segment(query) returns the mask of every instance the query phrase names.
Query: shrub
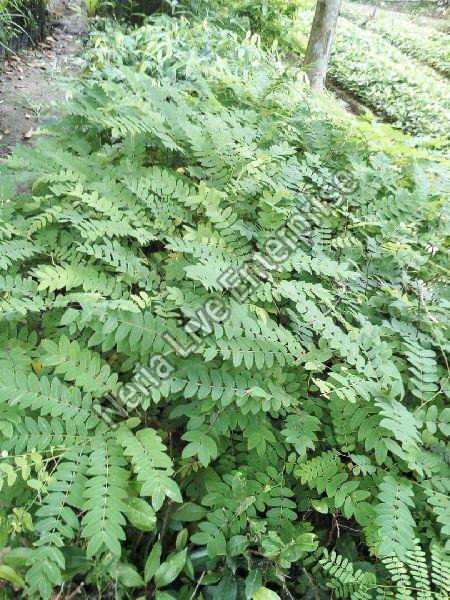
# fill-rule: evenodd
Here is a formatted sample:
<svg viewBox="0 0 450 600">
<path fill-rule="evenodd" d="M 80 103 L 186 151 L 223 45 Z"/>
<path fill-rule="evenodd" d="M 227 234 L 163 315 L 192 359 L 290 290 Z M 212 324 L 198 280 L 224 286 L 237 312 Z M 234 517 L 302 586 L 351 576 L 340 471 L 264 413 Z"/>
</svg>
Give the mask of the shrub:
<svg viewBox="0 0 450 600">
<path fill-rule="evenodd" d="M 450 38 L 447 34 L 431 26 L 419 25 L 397 13 L 378 12 L 371 18 L 365 9 L 364 11 L 353 3 L 350 5 L 344 4 L 342 12 L 345 16 L 360 23 L 364 22 L 366 27 L 371 31 L 381 34 L 384 38 L 404 52 L 423 63 L 427 64 L 445 75 L 450 75 Z"/>
<path fill-rule="evenodd" d="M 83 0 L 86 9 L 89 16 L 97 15 L 126 21 L 130 23 L 141 23 L 145 16 L 165 8 L 170 9 L 170 3 L 163 0 Z"/>
<path fill-rule="evenodd" d="M 34 42 L 38 41 L 44 37 L 48 30 L 48 23 L 47 0 L 0 0 L 0 56 L 8 52 L 11 46 L 15 48 L 25 45 L 30 42 Z"/>
<path fill-rule="evenodd" d="M 338 21 L 337 33 L 333 43 L 329 71 L 329 79 L 343 89 L 349 92 L 380 116 L 409 134 L 431 138 L 430 145 L 439 148 L 446 147 L 448 143 L 447 124 L 450 105 L 450 88 L 446 79 L 438 75 L 430 68 L 416 62 L 400 50 L 410 50 L 409 54 L 418 56 L 412 49 L 422 29 L 408 29 L 405 24 L 399 32 L 396 20 L 395 27 L 384 26 L 393 39 L 391 44 L 374 31 L 364 29 L 341 16 Z M 257 4 L 250 0 L 245 3 L 227 2 L 219 9 L 229 22 L 235 22 L 232 16 L 236 13 L 246 17 L 246 21 L 236 23 L 237 28 L 244 26 L 261 35 L 264 43 L 270 46 L 276 39 L 281 50 L 303 54 L 306 48 L 313 16 L 310 0 L 272 0 L 268 3 Z M 432 51 L 428 54 L 428 45 L 422 44 L 423 56 L 436 56 L 439 51 L 433 53 L 432 48 L 439 48 L 438 40 L 446 40 L 445 34 L 436 31 L 430 43 Z M 357 17 L 362 10 L 355 7 L 344 9 L 344 14 L 352 13 Z M 440 50 L 441 66 L 445 64 L 446 49 L 444 44 Z M 425 27 L 423 35 L 428 35 Z M 402 22 L 399 16 L 400 28 Z"/>
<path fill-rule="evenodd" d="M 260 33 L 266 38 L 270 40 L 277 39 L 285 35 L 287 29 L 300 8 L 304 3 L 300 0 L 264 0 L 261 2 L 255 2 L 252 0 L 246 0 L 243 2 L 232 2 L 231 7 L 232 13 L 236 14 L 239 18 L 247 18 L 251 31 Z"/>
<path fill-rule="evenodd" d="M 329 72 L 330 76 L 338 85 L 352 93 L 370 108 L 408 133 L 435 138 L 438 145 L 448 145 L 447 124 L 450 103 L 450 90 L 447 80 L 436 74 L 433 70 L 415 62 L 377 34 L 363 29 L 344 18 L 340 17 L 331 55 Z M 302 12 L 297 22 L 297 47 L 304 51 L 306 45 L 313 13 Z"/>
<path fill-rule="evenodd" d="M 447 590 L 448 561 L 443 547 L 448 539 L 448 468 L 444 451 L 449 419 L 443 400 L 447 385 L 444 331 L 447 306 L 440 290 L 445 271 L 444 222 L 440 166 L 427 163 L 398 162 L 383 153 L 371 153 L 365 141 L 336 126 L 291 73 L 277 69 L 249 35 L 242 43 L 234 33 L 191 21 L 162 18 L 130 33 L 116 29 L 94 34 L 85 79 L 62 108 L 63 116 L 33 148 L 19 148 L 3 167 L 1 212 L 0 469 L 2 486 L 2 578 L 28 595 L 46 597 L 63 582 L 69 594 L 84 580 L 87 595 L 134 597 L 153 594 L 156 599 L 320 597 L 411 597 L 415 588 L 444 600 Z"/>
</svg>

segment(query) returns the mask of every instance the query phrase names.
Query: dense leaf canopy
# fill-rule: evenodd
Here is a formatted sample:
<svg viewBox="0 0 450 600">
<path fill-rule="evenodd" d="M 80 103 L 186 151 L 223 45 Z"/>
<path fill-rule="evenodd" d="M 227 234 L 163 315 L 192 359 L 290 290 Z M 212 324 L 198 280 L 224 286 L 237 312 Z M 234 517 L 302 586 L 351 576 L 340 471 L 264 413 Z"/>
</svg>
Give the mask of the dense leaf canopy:
<svg viewBox="0 0 450 600">
<path fill-rule="evenodd" d="M 0 575 L 32 597 L 50 598 L 52 588 L 80 577 L 103 597 L 138 597 L 156 588 L 158 599 L 388 598 L 446 598 L 449 590 L 449 568 L 444 549 L 449 537 L 448 472 L 445 442 L 450 414 L 444 403 L 448 385 L 445 333 L 446 326 L 443 167 L 424 160 L 397 159 L 387 153 L 373 152 L 356 127 L 352 134 L 314 100 L 296 75 L 258 48 L 257 37 L 245 37 L 204 23 L 161 17 L 136 30 L 107 29 L 92 36 L 84 78 L 61 107 L 62 116 L 32 148 L 19 148 L 2 168 L 0 227 L 0 357 L 1 535 L 7 539 Z"/>
</svg>

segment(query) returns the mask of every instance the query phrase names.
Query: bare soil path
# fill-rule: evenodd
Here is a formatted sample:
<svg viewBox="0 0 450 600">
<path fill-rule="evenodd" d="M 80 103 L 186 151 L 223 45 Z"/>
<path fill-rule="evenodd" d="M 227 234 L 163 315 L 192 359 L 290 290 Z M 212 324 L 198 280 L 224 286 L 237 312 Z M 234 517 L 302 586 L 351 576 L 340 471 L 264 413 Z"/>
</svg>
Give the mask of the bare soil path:
<svg viewBox="0 0 450 600">
<path fill-rule="evenodd" d="M 39 117 L 48 110 L 47 106 L 53 99 L 63 96 L 64 92 L 61 88 L 57 89 L 55 84 L 58 77 L 75 73 L 79 63 L 78 55 L 81 49 L 82 37 L 86 29 L 85 18 L 73 9 L 74 4 L 80 5 L 79 0 L 75 3 L 68 0 L 49 0 L 52 26 L 51 34 L 37 47 L 23 51 L 0 64 L 0 156 L 8 154 L 12 146 L 18 143 L 28 143 L 37 125 Z"/>
</svg>

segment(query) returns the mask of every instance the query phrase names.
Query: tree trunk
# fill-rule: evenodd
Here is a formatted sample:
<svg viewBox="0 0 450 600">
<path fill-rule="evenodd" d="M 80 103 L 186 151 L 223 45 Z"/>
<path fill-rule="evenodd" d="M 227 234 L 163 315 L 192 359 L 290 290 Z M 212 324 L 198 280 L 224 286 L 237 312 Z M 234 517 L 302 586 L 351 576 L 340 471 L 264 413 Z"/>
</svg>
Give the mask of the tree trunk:
<svg viewBox="0 0 450 600">
<path fill-rule="evenodd" d="M 324 85 L 327 72 L 331 45 L 335 31 L 341 0 L 317 0 L 316 8 L 310 34 L 304 63 L 307 68 L 307 72 L 312 89 L 318 92 L 322 92 Z"/>
</svg>

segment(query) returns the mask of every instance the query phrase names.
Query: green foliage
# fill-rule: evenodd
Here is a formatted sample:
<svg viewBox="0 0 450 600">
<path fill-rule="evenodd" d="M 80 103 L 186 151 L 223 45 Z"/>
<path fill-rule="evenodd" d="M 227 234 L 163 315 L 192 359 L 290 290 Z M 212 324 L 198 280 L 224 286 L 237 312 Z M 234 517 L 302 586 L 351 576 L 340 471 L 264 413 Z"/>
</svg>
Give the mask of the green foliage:
<svg viewBox="0 0 450 600">
<path fill-rule="evenodd" d="M 418 25 L 412 20 L 398 13 L 386 12 L 380 9 L 373 15 L 352 2 L 343 4 L 342 13 L 345 17 L 355 21 L 370 30 L 380 34 L 392 44 L 414 58 L 434 68 L 444 75 L 450 75 L 450 40 L 447 34 L 432 26 Z"/>
<path fill-rule="evenodd" d="M 379 487 L 380 491 L 378 498 L 381 502 L 374 508 L 378 516 L 375 521 L 378 527 L 378 534 L 381 540 L 378 549 L 379 554 L 383 556 L 390 555 L 394 555 L 404 559 L 408 551 L 412 549 L 414 542 L 414 530 L 415 524 L 410 511 L 411 507 L 414 507 L 413 492 L 410 485 L 391 476 L 386 476 L 383 480 Z"/>
<path fill-rule="evenodd" d="M 116 19 L 134 23 L 138 23 L 142 21 L 145 16 L 153 13 L 162 9 L 170 9 L 172 3 L 168 0 L 139 0 L 83 0 L 84 6 L 89 17 L 97 15 Z M 177 3 L 172 4 L 175 7 Z"/>
<path fill-rule="evenodd" d="M 446 132 L 446 119 L 445 114 L 448 110 L 450 93 L 448 81 L 430 68 L 414 61 L 397 48 L 371 29 L 365 29 L 341 16 L 339 19 L 330 59 L 329 73 L 332 80 L 344 89 L 349 91 L 375 112 L 408 133 L 436 138 L 437 147 L 448 144 Z M 296 41 L 300 50 L 305 51 L 313 13 L 302 10 L 296 22 Z M 398 41 L 402 39 L 402 33 L 391 27 L 391 32 Z M 295 42 L 291 42 L 291 48 L 295 50 Z M 424 44 L 424 53 L 428 50 Z"/>
<path fill-rule="evenodd" d="M 378 595 L 377 598 L 390 598 L 401 599 L 416 598 L 420 600 L 435 598 L 439 600 L 447 598 L 450 591 L 450 562 L 449 557 L 438 544 L 432 542 L 428 553 L 421 551 L 416 539 L 413 548 L 407 552 L 403 561 L 394 556 L 383 559 L 383 563 L 392 580 L 396 582 L 395 591 L 387 589 Z"/>
<path fill-rule="evenodd" d="M 415 26 L 399 15 L 392 23 L 392 17 L 385 17 L 379 12 L 375 18 L 370 18 L 367 7 L 363 9 L 353 3 L 343 6 L 332 46 L 328 76 L 332 83 L 347 91 L 390 123 L 408 133 L 424 137 L 428 140 L 430 146 L 440 148 L 449 144 L 446 123 L 450 97 L 448 81 L 445 77 L 448 67 L 448 35 L 431 27 Z M 233 1 L 220 5 L 220 10 L 231 23 L 235 23 L 233 16 L 235 12 L 246 17 L 245 26 L 262 36 L 264 42 L 269 45 L 275 43 L 281 50 L 303 54 L 306 48 L 313 18 L 314 3 L 309 0 L 272 0 L 268 2 L 257 3 L 250 1 L 241 3 Z M 443 75 L 439 75 L 431 67 L 436 67 Z M 427 65 L 418 63 L 412 59 L 417 59 Z M 240 20 L 235 27 L 243 26 Z"/>
<path fill-rule="evenodd" d="M 130 458 L 138 482 L 143 482 L 140 491 L 140 496 L 151 496 L 153 507 L 156 511 L 160 509 L 166 496 L 180 503 L 182 499 L 178 487 L 170 477 L 173 473 L 172 462 L 166 453 L 166 449 L 153 429 L 145 429 L 138 431 L 135 436 L 127 429 L 121 429 L 117 438 L 124 448 L 124 455 Z"/>
<path fill-rule="evenodd" d="M 298 9 L 303 4 L 302 0 L 263 0 L 259 3 L 252 0 L 246 0 L 243 2 L 233 2 L 233 8 L 237 15 L 242 19 L 247 19 L 252 31 L 257 32 L 270 39 L 277 38 L 284 35 L 286 28 L 289 27 L 291 19 L 295 16 Z"/>
<path fill-rule="evenodd" d="M 60 106 L 62 117 L 33 147 L 20 147 L 2 167 L 1 240 L 0 416 L 1 552 L 0 576 L 7 582 L 5 597 L 43 597 L 76 591 L 81 577 L 90 596 L 218 599 L 416 597 L 445 597 L 448 581 L 448 470 L 445 442 L 448 431 L 446 344 L 444 164 L 373 152 L 356 126 L 352 135 L 315 101 L 293 71 L 280 69 L 273 54 L 262 52 L 257 39 L 194 20 L 160 17 L 133 31 L 110 28 L 93 34 L 82 81 Z M 269 262 L 271 242 L 286 238 L 293 222 L 302 223 L 290 251 L 277 263 Z M 242 282 L 238 296 L 222 277 L 248 271 L 257 285 Z"/>
<path fill-rule="evenodd" d="M 0 0 L 0 59 L 9 52 L 12 46 L 16 48 L 25 45 L 30 42 L 35 42 L 40 40 L 48 30 L 48 13 L 47 8 L 48 4 L 48 0 Z"/>
</svg>

